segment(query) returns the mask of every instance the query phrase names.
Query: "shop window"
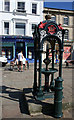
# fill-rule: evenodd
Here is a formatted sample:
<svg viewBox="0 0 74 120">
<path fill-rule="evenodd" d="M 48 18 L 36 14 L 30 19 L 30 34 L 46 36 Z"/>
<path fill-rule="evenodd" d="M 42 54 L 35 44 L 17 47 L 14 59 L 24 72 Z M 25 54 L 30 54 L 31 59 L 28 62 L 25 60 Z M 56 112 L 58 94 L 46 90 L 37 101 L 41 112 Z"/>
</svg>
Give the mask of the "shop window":
<svg viewBox="0 0 74 120">
<path fill-rule="evenodd" d="M 16 31 L 16 35 L 25 35 L 25 23 L 16 23 L 16 27 L 15 25 Z"/>
<path fill-rule="evenodd" d="M 4 3 L 4 10 L 6 11 L 10 11 L 10 1 L 9 0 L 5 0 Z"/>
<path fill-rule="evenodd" d="M 9 34 L 9 22 L 4 22 L 4 34 Z"/>
<path fill-rule="evenodd" d="M 69 23 L 69 17 L 64 17 L 63 22 L 64 25 L 68 25 Z"/>
<path fill-rule="evenodd" d="M 2 50 L 2 57 L 6 57 L 6 54 L 4 50 Z"/>
<path fill-rule="evenodd" d="M 25 10 L 25 2 L 18 2 L 17 5 L 17 11 L 20 12 L 24 12 Z"/>
<path fill-rule="evenodd" d="M 3 47 L 2 50 L 2 56 L 8 58 L 8 60 L 13 58 L 13 47 Z"/>
<path fill-rule="evenodd" d="M 63 58 L 64 62 L 66 60 L 71 60 L 71 47 L 69 46 L 64 46 Z"/>
<path fill-rule="evenodd" d="M 51 18 L 52 21 L 56 22 L 56 16 L 52 15 Z"/>
<path fill-rule="evenodd" d="M 27 55 L 28 59 L 34 59 L 34 47 L 28 47 L 27 50 Z"/>
<path fill-rule="evenodd" d="M 33 14 L 37 14 L 37 4 L 32 4 L 32 12 Z"/>
<path fill-rule="evenodd" d="M 64 40 L 68 41 L 66 40 L 69 40 L 69 30 L 67 30 L 65 31 Z"/>
</svg>

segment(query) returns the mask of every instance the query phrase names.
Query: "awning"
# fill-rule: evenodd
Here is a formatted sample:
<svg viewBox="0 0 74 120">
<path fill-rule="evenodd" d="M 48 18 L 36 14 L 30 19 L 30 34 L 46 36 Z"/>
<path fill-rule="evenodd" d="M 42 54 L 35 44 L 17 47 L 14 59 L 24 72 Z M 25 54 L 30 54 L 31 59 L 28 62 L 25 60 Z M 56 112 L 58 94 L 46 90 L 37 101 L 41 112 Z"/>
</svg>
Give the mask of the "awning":
<svg viewBox="0 0 74 120">
<path fill-rule="evenodd" d="M 34 43 L 34 39 L 32 37 L 22 36 L 0 36 L 0 42 L 25 42 Z"/>
</svg>

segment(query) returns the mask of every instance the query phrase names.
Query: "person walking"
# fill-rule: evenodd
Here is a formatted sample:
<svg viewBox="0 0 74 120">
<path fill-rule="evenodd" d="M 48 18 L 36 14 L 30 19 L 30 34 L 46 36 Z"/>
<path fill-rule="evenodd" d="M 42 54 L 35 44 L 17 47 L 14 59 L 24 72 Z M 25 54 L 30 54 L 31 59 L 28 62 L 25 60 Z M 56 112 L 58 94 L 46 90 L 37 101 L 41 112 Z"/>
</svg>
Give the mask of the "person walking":
<svg viewBox="0 0 74 120">
<path fill-rule="evenodd" d="M 25 68 L 26 71 L 26 59 L 23 55 L 23 64 Z"/>
<path fill-rule="evenodd" d="M 15 65 L 18 66 L 18 59 L 17 58 L 13 58 L 10 63 L 10 70 L 14 70 L 14 67 Z"/>
<path fill-rule="evenodd" d="M 22 50 L 19 54 L 18 52 L 18 71 L 20 71 L 20 65 L 21 67 L 21 73 L 23 70 L 23 55 Z"/>
</svg>

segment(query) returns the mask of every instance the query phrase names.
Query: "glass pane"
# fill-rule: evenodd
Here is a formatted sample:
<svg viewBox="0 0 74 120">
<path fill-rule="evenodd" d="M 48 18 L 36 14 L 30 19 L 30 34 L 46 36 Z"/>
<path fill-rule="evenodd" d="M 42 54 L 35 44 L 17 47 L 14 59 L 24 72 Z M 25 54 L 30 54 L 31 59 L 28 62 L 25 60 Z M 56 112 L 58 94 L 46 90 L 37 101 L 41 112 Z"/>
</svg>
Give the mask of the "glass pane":
<svg viewBox="0 0 74 120">
<path fill-rule="evenodd" d="M 16 23 L 16 28 L 25 28 L 25 24 L 23 23 Z"/>
<path fill-rule="evenodd" d="M 16 35 L 25 35 L 25 23 L 16 23 L 16 27 L 15 25 L 16 31 Z"/>
<path fill-rule="evenodd" d="M 36 29 L 35 28 L 35 24 L 32 24 L 32 30 Z"/>
<path fill-rule="evenodd" d="M 32 9 L 32 13 L 36 14 L 36 10 Z"/>
<path fill-rule="evenodd" d="M 9 11 L 10 7 L 10 2 L 9 1 L 5 1 L 5 3 L 4 7 L 5 11 Z"/>
<path fill-rule="evenodd" d="M 7 22 L 4 23 L 4 28 L 9 28 L 9 23 Z"/>
<path fill-rule="evenodd" d="M 17 27 L 16 31 L 16 35 L 25 35 L 25 29 L 18 29 Z"/>
<path fill-rule="evenodd" d="M 36 14 L 37 10 L 37 4 L 32 4 L 32 13 Z"/>
<path fill-rule="evenodd" d="M 5 28 L 4 30 L 4 34 L 9 34 L 9 28 Z"/>
<path fill-rule="evenodd" d="M 51 16 L 51 20 L 56 22 L 56 17 L 55 16 Z"/>
<path fill-rule="evenodd" d="M 9 11 L 9 7 L 7 6 L 5 6 L 5 11 Z"/>
<path fill-rule="evenodd" d="M 9 5 L 11 3 L 9 1 L 5 1 L 5 5 Z"/>
<path fill-rule="evenodd" d="M 64 19 L 64 24 L 68 25 L 68 17 L 67 17 L 65 18 Z"/>
<path fill-rule="evenodd" d="M 18 2 L 17 10 L 18 9 L 25 10 L 25 3 L 23 2 Z"/>
<path fill-rule="evenodd" d="M 32 4 L 32 8 L 36 9 L 36 4 Z"/>
<path fill-rule="evenodd" d="M 68 34 L 69 36 L 69 31 L 66 31 L 65 34 L 64 39 L 68 39 L 69 38 Z"/>
</svg>

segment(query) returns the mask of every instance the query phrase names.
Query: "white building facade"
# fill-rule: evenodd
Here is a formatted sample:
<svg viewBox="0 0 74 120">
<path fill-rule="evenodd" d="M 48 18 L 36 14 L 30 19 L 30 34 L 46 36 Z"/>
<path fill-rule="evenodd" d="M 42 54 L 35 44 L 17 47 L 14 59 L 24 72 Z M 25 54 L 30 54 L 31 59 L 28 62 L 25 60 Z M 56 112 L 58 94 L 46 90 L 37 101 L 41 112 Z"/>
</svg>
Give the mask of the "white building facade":
<svg viewBox="0 0 74 120">
<path fill-rule="evenodd" d="M 21 39 L 23 35 L 24 36 L 32 37 L 32 32 L 34 31 L 34 27 L 36 23 L 37 24 L 41 21 L 43 21 L 43 0 L 0 0 L 0 36 L 5 36 L 3 37 L 10 36 L 21 36 Z M 13 54 L 14 53 L 12 56 L 14 57 L 16 55 L 14 55 L 16 50 L 13 50 Z M 27 53 L 25 53 L 25 50 L 24 52 L 26 55 L 25 56 L 27 57 Z M 11 38 L 12 40 L 12 37 Z M 7 47 L 7 44 L 6 45 Z M 15 49 L 15 46 L 14 47 Z M 27 48 L 26 49 L 27 51 Z"/>
<path fill-rule="evenodd" d="M 43 20 L 43 1 L 41 0 L 0 0 L 0 35 L 19 35 L 32 36 L 32 32 L 33 30 L 34 24 L 38 24 L 39 22 Z"/>
</svg>

